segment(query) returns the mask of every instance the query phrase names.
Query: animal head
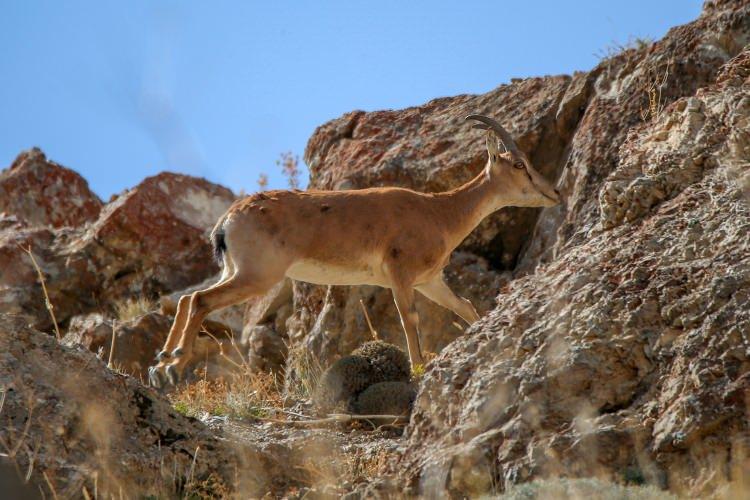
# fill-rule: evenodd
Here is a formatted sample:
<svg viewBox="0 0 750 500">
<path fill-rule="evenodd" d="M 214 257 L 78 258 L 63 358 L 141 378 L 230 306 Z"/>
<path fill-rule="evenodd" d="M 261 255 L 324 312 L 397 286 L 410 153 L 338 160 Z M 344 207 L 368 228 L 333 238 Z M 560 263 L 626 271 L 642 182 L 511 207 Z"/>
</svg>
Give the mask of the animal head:
<svg viewBox="0 0 750 500">
<path fill-rule="evenodd" d="M 468 115 L 465 120 L 475 120 L 481 122 L 472 126 L 487 131 L 486 143 L 489 157 L 486 169 L 486 173 L 491 182 L 497 186 L 499 195 L 507 205 L 529 207 L 550 207 L 561 203 L 559 194 L 552 184 L 543 177 L 532 165 L 528 158 L 517 146 L 512 137 L 497 121 L 482 115 Z"/>
</svg>

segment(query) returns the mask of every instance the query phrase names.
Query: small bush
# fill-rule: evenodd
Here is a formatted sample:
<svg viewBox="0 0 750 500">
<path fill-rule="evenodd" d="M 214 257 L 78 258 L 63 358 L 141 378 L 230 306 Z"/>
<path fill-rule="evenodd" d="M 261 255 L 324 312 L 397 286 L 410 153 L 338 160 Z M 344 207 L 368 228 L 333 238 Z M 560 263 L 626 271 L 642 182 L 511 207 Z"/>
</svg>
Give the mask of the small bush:
<svg viewBox="0 0 750 500">
<path fill-rule="evenodd" d="M 119 321 L 124 322 L 132 320 L 150 312 L 156 308 L 155 303 L 148 299 L 143 297 L 139 297 L 122 301 L 115 304 L 114 307 L 114 311 L 116 316 Z"/>
</svg>

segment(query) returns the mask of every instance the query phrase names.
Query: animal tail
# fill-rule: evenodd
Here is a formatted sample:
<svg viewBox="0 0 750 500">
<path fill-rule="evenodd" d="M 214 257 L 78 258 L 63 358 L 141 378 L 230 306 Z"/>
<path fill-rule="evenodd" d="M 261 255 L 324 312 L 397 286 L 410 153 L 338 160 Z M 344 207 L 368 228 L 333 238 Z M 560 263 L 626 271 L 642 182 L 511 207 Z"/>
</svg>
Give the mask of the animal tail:
<svg viewBox="0 0 750 500">
<path fill-rule="evenodd" d="M 216 260 L 220 265 L 223 263 L 223 256 L 227 249 L 225 235 L 226 235 L 224 227 L 224 218 L 222 218 L 213 229 L 211 235 L 211 240 L 213 248 L 213 253 Z"/>
</svg>

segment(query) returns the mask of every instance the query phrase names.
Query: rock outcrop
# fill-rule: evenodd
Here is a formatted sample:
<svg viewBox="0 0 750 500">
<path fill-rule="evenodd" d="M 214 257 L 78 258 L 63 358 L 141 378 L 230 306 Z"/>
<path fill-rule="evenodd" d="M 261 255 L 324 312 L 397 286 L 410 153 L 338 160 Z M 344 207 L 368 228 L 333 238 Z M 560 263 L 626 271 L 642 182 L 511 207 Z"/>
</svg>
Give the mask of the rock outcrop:
<svg viewBox="0 0 750 500">
<path fill-rule="evenodd" d="M 0 219 L 0 312 L 25 315 L 36 328 L 50 331 L 52 326 L 35 266 L 26 249 L 31 251 L 44 276 L 49 296 L 59 323 L 64 324 L 74 315 L 95 311 L 106 311 L 113 314 L 118 303 L 139 296 L 155 301 L 161 295 L 199 283 L 218 272 L 207 237 L 208 232 L 234 199 L 231 191 L 203 180 L 176 174 L 165 173 L 149 178 L 103 207 L 94 203 L 95 198 L 82 201 L 73 195 L 85 187 L 85 182 L 73 172 L 46 161 L 40 150 L 20 154 L 11 168 L 2 173 L 4 189 L 13 189 L 2 201 L 11 200 L 11 207 L 18 205 L 18 209 Z M 48 209 L 39 209 L 39 215 L 30 215 L 22 209 L 31 201 L 15 202 L 28 199 L 28 192 L 49 194 L 38 196 L 54 206 L 61 205 L 68 218 Z M 68 191 L 52 191 L 48 185 L 55 186 L 64 185 Z M 24 184 L 6 182 L 22 175 Z M 83 208 L 81 214 L 73 209 L 79 205 Z M 44 176 L 31 175 L 42 171 Z"/>
<path fill-rule="evenodd" d="M 523 261 L 537 273 L 511 281 L 498 298 L 498 307 L 445 350 L 431 363 L 422 383 L 408 433 L 408 448 L 399 465 L 403 486 L 420 495 L 477 494 L 539 477 L 570 476 L 642 481 L 685 494 L 707 494 L 723 488 L 728 491 L 747 474 L 750 445 L 750 217 L 748 191 L 750 100 L 750 52 L 741 49 L 750 39 L 750 6 L 748 2 L 710 2 L 699 20 L 674 30 L 643 53 L 629 51 L 603 63 L 586 77 L 591 82 L 585 112 L 572 139 L 561 183 L 568 198 L 565 208 L 543 212 Z M 643 81 L 667 71 L 660 108 L 643 115 Z"/>
<path fill-rule="evenodd" d="M 36 147 L 20 154 L 7 170 L 0 172 L 0 214 L 13 215 L 31 225 L 40 226 L 61 227 L 65 226 L 78 227 L 97 218 L 102 207 L 102 201 L 90 190 L 87 182 L 75 172 L 47 159 L 43 152 Z"/>
<path fill-rule="evenodd" d="M 311 170 L 311 188 L 342 189 L 394 185 L 430 192 L 453 188 L 475 176 L 486 162 L 484 137 L 462 121 L 470 113 L 490 114 L 501 121 L 512 133 L 538 170 L 550 179 L 556 179 L 566 203 L 550 209 L 506 208 L 487 218 L 460 247 L 460 252 L 482 262 L 481 274 L 486 281 L 480 291 L 465 291 L 455 279 L 450 286 L 479 305 L 480 315 L 495 305 L 486 301 L 507 281 L 507 272 L 523 276 L 585 241 L 587 233 L 599 223 L 599 196 L 603 181 L 616 170 L 622 157 L 621 148 L 632 130 L 679 98 L 694 95 L 698 89 L 713 82 L 721 66 L 748 43 L 746 14 L 742 3 L 709 2 L 702 17 L 688 25 L 673 29 L 664 39 L 649 46 L 624 50 L 590 71 L 568 76 L 520 79 L 481 95 L 466 95 L 436 99 L 424 105 L 397 111 L 351 112 L 318 128 L 309 142 L 304 157 Z M 375 310 L 376 328 L 389 341 L 403 345 L 396 313 L 387 290 L 360 288 L 326 290 L 320 287 L 296 287 L 295 311 L 289 335 L 294 342 L 302 342 L 328 364 L 354 347 L 348 339 L 367 337 L 367 329 L 359 310 L 359 299 Z M 461 334 L 453 325 L 458 318 L 425 300 L 418 304 L 425 348 L 436 352 Z M 462 282 L 475 282 L 473 272 L 455 259 L 448 272 Z M 635 196 L 663 197 L 642 178 L 630 189 L 650 192 Z M 602 195 L 607 199 L 616 198 L 624 187 L 611 183 Z M 646 206 L 655 201 L 644 199 Z"/>
<path fill-rule="evenodd" d="M 394 452 L 394 438 L 382 435 L 352 441 L 351 432 L 319 431 L 273 428 L 271 424 L 212 421 L 208 425 L 178 413 L 164 397 L 132 378 L 107 369 L 103 361 L 90 352 L 61 345 L 51 336 L 28 328 L 23 319 L 0 314 L 0 398 L 3 424 L 0 429 L 0 480 L 6 486 L 10 483 L 20 494 L 42 490 L 43 497 L 76 498 L 94 497 L 163 498 L 260 498 L 268 495 L 272 498 L 300 498 L 310 491 L 339 496 L 348 490 L 340 480 L 370 456 Z M 21 484 L 26 473 L 32 483 L 25 490 Z M 8 489 L 2 493 L 12 496 L 14 489 Z"/>
</svg>

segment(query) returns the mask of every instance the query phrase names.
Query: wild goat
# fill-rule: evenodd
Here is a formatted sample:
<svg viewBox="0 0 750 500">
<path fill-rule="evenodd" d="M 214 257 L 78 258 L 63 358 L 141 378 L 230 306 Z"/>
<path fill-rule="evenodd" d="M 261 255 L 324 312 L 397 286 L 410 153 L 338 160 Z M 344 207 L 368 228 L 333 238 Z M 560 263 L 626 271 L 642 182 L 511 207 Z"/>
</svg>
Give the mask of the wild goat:
<svg viewBox="0 0 750 500">
<path fill-rule="evenodd" d="M 414 289 L 436 303 L 454 312 L 470 324 L 480 318 L 470 301 L 455 295 L 443 280 L 443 272 L 451 253 L 486 216 L 505 206 L 550 207 L 559 203 L 559 192 L 537 172 L 506 130 L 496 120 L 480 115 L 469 115 L 467 119 L 477 120 L 476 128 L 487 130 L 486 144 L 489 157 L 486 167 L 476 177 L 457 189 L 446 192 L 429 194 L 393 187 L 343 191 L 272 191 L 257 193 L 234 203 L 216 225 L 211 236 L 217 256 L 223 259 L 223 273 L 219 282 L 210 288 L 181 297 L 169 335 L 150 372 L 150 383 L 160 387 L 166 380 L 176 385 L 191 357 L 194 340 L 203 320 L 210 312 L 264 293 L 286 276 L 296 280 L 325 285 L 376 285 L 391 288 L 405 334 L 412 367 L 424 364 L 418 334 L 418 317 L 414 304 Z"/>
</svg>

